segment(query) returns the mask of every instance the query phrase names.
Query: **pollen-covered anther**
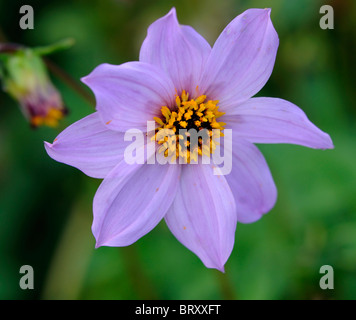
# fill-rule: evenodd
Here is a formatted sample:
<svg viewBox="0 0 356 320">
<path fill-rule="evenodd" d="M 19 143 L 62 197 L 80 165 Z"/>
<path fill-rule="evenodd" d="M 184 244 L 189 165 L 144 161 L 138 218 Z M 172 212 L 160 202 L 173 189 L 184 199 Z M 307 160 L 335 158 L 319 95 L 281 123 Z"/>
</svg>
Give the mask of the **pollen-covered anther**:
<svg viewBox="0 0 356 320">
<path fill-rule="evenodd" d="M 189 99 L 189 94 L 183 90 L 180 96 L 177 94 L 175 98 L 175 105 L 170 108 L 166 106 L 161 106 L 161 116 L 154 118 L 158 126 L 152 140 L 156 140 L 159 145 L 158 153 L 163 153 L 165 157 L 170 157 L 173 161 L 180 157 L 184 159 L 185 163 L 190 163 L 191 160 L 197 161 L 197 156 L 208 155 L 214 153 L 218 142 L 214 140 L 223 135 L 225 123 L 215 120 L 226 113 L 219 111 L 218 100 L 207 100 L 206 95 L 201 95 L 194 99 Z M 193 139 L 191 135 L 193 132 L 197 133 L 197 138 Z"/>
<path fill-rule="evenodd" d="M 46 115 L 36 115 L 32 116 L 30 121 L 33 126 L 35 127 L 43 125 L 46 125 L 50 127 L 55 127 L 58 125 L 58 121 L 62 119 L 64 116 L 64 111 L 59 109 L 54 108 L 50 108 L 47 113 Z"/>
</svg>

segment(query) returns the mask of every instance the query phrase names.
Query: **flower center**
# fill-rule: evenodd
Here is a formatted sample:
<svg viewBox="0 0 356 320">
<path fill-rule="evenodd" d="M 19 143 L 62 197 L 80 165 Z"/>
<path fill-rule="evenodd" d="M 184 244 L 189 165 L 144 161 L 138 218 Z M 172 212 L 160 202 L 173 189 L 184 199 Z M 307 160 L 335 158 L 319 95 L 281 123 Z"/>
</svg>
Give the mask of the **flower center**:
<svg viewBox="0 0 356 320">
<path fill-rule="evenodd" d="M 153 138 L 162 146 L 158 149 L 159 153 L 163 152 L 165 157 L 171 157 L 172 161 L 181 157 L 184 163 L 190 163 L 191 159 L 197 162 L 197 156 L 208 155 L 214 153 L 216 146 L 216 141 L 213 140 L 223 135 L 222 131 L 226 123 L 215 121 L 225 113 L 219 111 L 218 100 L 206 100 L 206 95 L 201 95 L 195 99 L 189 99 L 189 94 L 183 90 L 181 96 L 176 95 L 175 104 L 171 109 L 166 106 L 161 107 L 162 117 L 153 117 L 159 126 L 156 130 Z"/>
</svg>

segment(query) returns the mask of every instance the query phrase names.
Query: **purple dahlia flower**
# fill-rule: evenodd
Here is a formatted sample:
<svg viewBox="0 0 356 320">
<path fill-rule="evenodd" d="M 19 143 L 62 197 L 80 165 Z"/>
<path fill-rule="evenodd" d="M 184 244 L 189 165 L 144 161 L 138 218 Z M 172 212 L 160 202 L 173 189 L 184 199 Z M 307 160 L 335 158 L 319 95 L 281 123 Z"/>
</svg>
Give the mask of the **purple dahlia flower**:
<svg viewBox="0 0 356 320">
<path fill-rule="evenodd" d="M 207 267 L 224 271 L 224 266 L 233 248 L 237 222 L 248 223 L 258 220 L 274 206 L 278 193 L 264 157 L 253 143 L 291 143 L 318 149 L 334 148 L 330 137 L 310 122 L 303 111 L 290 102 L 275 98 L 252 98 L 266 83 L 272 72 L 276 56 L 279 40 L 270 18 L 270 9 L 250 9 L 235 18 L 223 31 L 212 48 L 191 26 L 179 25 L 174 7 L 167 15 L 157 20 L 149 27 L 147 36 L 141 47 L 139 62 L 130 62 L 119 65 L 102 64 L 83 80 L 94 92 L 97 102 L 97 111 L 73 124 L 61 133 L 52 144 L 45 142 L 46 150 L 53 159 L 75 167 L 92 177 L 104 179 L 95 196 L 93 206 L 94 218 L 92 230 L 96 240 L 96 246 L 128 246 L 150 231 L 164 218 L 170 230 L 180 242 L 197 255 Z M 178 135 L 178 129 L 206 129 L 208 133 L 215 129 L 232 129 L 232 171 L 227 175 L 213 174 L 214 164 L 191 163 L 191 155 L 188 150 L 181 150 L 182 145 L 174 138 L 154 142 L 158 151 L 166 142 L 180 153 L 188 163 L 173 165 L 169 164 L 127 163 L 124 154 L 129 142 L 124 139 L 126 131 L 132 129 L 147 131 L 147 122 L 154 119 L 158 125 L 155 137 L 162 128 L 168 128 Z M 205 152 L 200 140 L 195 146 L 200 157 Z"/>
</svg>

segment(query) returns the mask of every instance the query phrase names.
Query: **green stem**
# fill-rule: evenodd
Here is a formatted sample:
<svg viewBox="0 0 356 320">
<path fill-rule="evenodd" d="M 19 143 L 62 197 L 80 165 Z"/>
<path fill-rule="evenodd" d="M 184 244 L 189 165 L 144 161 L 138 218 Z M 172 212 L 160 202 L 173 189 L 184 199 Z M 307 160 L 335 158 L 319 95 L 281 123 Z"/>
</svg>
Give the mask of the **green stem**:
<svg viewBox="0 0 356 320">
<path fill-rule="evenodd" d="M 234 289 L 231 284 L 231 281 L 226 273 L 222 273 L 217 271 L 217 280 L 220 287 L 222 298 L 225 300 L 236 300 L 236 294 Z"/>
<path fill-rule="evenodd" d="M 93 96 L 87 91 L 74 79 L 66 72 L 47 58 L 43 58 L 49 70 L 56 76 L 63 81 L 66 85 L 72 89 L 85 100 L 94 108 L 95 108 L 95 100 Z"/>
<path fill-rule="evenodd" d="M 35 47 L 33 50 L 36 54 L 41 55 L 41 56 L 50 54 L 59 51 L 68 49 L 74 45 L 75 41 L 75 40 L 71 38 L 66 38 L 68 39 L 64 39 L 54 44 L 46 46 L 39 47 Z"/>
<path fill-rule="evenodd" d="M 137 252 L 134 244 L 127 247 L 123 247 L 119 248 L 120 252 L 123 256 L 123 258 L 126 268 L 128 276 L 129 277 L 138 297 L 136 298 L 143 300 L 149 300 L 158 299 L 157 294 L 151 282 L 141 264 L 140 259 Z"/>
</svg>

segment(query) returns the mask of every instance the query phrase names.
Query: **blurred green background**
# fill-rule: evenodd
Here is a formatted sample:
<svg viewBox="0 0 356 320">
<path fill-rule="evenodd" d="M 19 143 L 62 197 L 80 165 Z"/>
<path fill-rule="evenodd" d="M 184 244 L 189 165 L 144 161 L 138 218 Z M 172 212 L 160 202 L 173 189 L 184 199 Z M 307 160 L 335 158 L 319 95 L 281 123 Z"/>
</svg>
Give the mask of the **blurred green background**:
<svg viewBox="0 0 356 320">
<path fill-rule="evenodd" d="M 212 44 L 223 29 L 233 18 L 248 8 L 272 8 L 272 20 L 281 40 L 274 71 L 269 82 L 258 95 L 284 98 L 300 106 L 307 114 L 310 120 L 332 137 L 336 149 L 324 151 L 289 145 L 260 145 L 273 174 L 279 193 L 276 207 L 255 224 L 237 226 L 235 247 L 226 265 L 226 274 L 204 267 L 198 258 L 179 243 L 169 231 L 164 222 L 132 246 L 124 248 L 94 247 L 94 239 L 91 232 L 92 200 L 100 181 L 87 177 L 76 169 L 56 162 L 47 156 L 42 141 L 52 141 L 63 128 L 94 111 L 91 105 L 59 79 L 52 75 L 53 82 L 61 92 L 70 113 L 57 129 L 45 128 L 31 129 L 14 101 L 0 91 L 0 299 L 356 299 L 356 293 L 356 86 L 356 2 L 352 0 L 327 1 L 293 0 L 222 0 L 164 0 L 26 1 L 0 0 L 0 42 L 5 39 L 30 46 L 46 45 L 68 37 L 74 37 L 77 43 L 72 49 L 51 55 L 50 59 L 78 81 L 100 63 L 120 64 L 127 61 L 136 60 L 148 26 L 175 6 L 181 23 L 191 25 Z M 19 25 L 21 4 L 32 4 L 35 14 L 35 30 L 20 30 Z M 323 30 L 319 27 L 320 7 L 325 4 L 333 5 L 335 15 L 335 30 Z M 334 290 L 321 290 L 319 285 L 321 265 L 331 265 L 334 269 Z M 19 268 L 27 264 L 34 268 L 34 290 L 21 290 Z"/>
</svg>

